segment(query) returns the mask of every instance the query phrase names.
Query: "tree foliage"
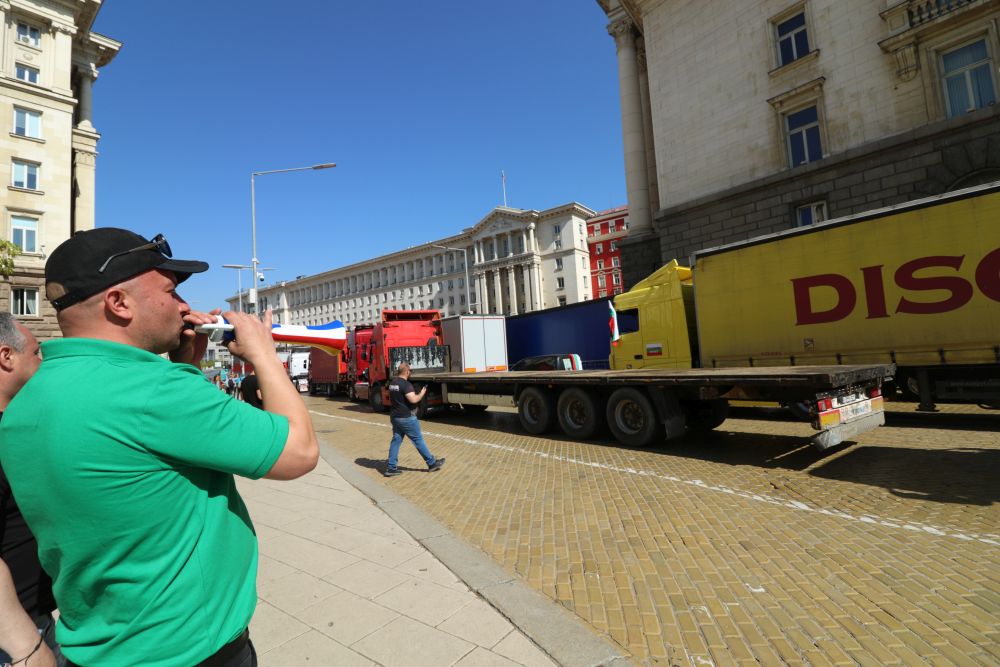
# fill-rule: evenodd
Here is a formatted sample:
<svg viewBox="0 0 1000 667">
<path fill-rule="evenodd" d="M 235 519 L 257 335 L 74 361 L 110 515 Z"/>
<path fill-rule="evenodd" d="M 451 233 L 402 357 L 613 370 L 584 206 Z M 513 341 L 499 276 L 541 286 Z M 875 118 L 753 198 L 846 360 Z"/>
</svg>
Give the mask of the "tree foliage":
<svg viewBox="0 0 1000 667">
<path fill-rule="evenodd" d="M 14 263 L 15 258 L 20 254 L 20 247 L 8 240 L 0 240 L 0 277 L 9 278 L 13 273 L 15 268 Z"/>
</svg>

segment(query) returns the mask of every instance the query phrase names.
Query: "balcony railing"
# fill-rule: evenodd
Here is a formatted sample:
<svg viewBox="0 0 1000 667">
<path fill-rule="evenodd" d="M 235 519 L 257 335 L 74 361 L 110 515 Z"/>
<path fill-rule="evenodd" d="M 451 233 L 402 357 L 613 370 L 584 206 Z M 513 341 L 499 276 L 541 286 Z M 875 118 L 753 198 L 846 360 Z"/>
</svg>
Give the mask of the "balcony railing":
<svg viewBox="0 0 1000 667">
<path fill-rule="evenodd" d="M 910 27 L 915 27 L 940 17 L 968 5 L 973 4 L 980 0 L 911 0 L 907 5 L 907 11 Z"/>
</svg>

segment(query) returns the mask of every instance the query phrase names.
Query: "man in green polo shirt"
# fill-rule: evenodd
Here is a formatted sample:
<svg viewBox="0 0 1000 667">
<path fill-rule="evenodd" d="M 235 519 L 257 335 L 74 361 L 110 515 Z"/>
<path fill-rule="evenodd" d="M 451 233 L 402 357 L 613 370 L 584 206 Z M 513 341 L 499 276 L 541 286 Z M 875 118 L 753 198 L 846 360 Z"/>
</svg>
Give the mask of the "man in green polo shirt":
<svg viewBox="0 0 1000 667">
<path fill-rule="evenodd" d="M 52 252 L 46 264 L 46 288 L 65 338 L 42 343 L 42 367 L 10 404 L 0 425 L 0 456 L 23 514 L 38 540 L 40 561 L 51 577 L 60 615 L 56 636 L 72 665 L 256 665 L 256 658 L 246 630 L 256 603 L 257 540 L 246 509 L 234 486 L 234 474 L 250 478 L 293 479 L 313 470 L 318 458 L 318 444 L 305 406 L 274 352 L 269 311 L 263 321 L 240 313 L 225 313 L 237 333 L 229 351 L 254 365 L 266 409 L 259 411 L 216 390 L 197 369 L 208 340 L 189 326 L 213 322 L 217 313 L 194 313 L 176 291 L 176 284 L 209 267 L 202 262 L 174 260 L 163 236 L 148 241 L 123 229 L 105 228 L 79 232 Z"/>
</svg>

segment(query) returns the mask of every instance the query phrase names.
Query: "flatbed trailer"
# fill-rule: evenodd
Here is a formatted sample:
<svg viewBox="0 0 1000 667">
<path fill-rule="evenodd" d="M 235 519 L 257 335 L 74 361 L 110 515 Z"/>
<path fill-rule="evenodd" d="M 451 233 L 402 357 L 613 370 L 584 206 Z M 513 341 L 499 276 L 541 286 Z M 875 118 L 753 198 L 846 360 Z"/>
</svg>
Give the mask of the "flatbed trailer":
<svg viewBox="0 0 1000 667">
<path fill-rule="evenodd" d="M 661 438 L 672 439 L 687 433 L 714 429 L 726 420 L 729 398 L 808 403 L 816 407 L 811 425 L 819 432 L 811 438 L 816 447 L 823 450 L 858 434 L 884 424 L 882 381 L 892 376 L 895 366 L 890 365 L 849 365 L 674 369 L 670 368 L 643 368 L 615 370 L 458 373 L 415 368 L 410 379 L 415 385 L 429 385 L 429 405 L 494 406 L 516 407 L 522 427 L 531 434 L 542 434 L 559 426 L 566 435 L 576 439 L 589 439 L 599 434 L 605 423 L 617 440 L 628 446 L 646 447 Z"/>
</svg>

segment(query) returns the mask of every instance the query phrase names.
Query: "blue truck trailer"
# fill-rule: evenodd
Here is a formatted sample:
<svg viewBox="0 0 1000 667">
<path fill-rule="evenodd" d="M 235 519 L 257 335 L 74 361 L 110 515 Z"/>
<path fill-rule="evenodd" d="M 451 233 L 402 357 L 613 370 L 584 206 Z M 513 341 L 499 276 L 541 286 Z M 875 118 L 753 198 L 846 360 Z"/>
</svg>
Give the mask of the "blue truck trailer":
<svg viewBox="0 0 1000 667">
<path fill-rule="evenodd" d="M 610 338 L 609 321 L 611 296 L 533 312 L 507 318 L 508 360 L 512 365 L 523 358 L 554 354 L 578 354 L 583 362 L 583 369 L 607 369 L 610 352 Z"/>
</svg>

